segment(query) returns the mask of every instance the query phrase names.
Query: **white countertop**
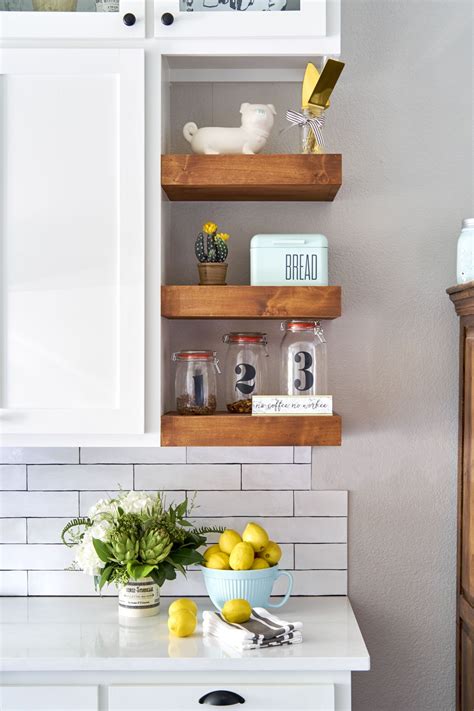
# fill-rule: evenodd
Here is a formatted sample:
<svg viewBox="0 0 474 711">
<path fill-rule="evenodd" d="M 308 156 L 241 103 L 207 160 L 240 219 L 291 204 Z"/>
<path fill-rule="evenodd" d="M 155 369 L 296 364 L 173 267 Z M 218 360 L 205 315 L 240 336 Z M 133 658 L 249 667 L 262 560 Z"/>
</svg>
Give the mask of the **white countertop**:
<svg viewBox="0 0 474 711">
<path fill-rule="evenodd" d="M 0 664 L 3 671 L 241 671 L 298 671 L 369 670 L 370 658 L 349 601 L 346 597 L 293 598 L 280 610 L 274 613 L 290 621 L 302 620 L 304 642 L 298 645 L 237 653 L 233 656 L 222 650 L 216 642 L 203 639 L 200 624 L 192 637 L 179 639 L 169 636 L 167 625 L 167 608 L 172 599 L 162 598 L 161 613 L 156 617 L 139 620 L 119 618 L 117 600 L 113 598 L 44 597 L 40 598 L 3 598 L 0 602 Z M 210 601 L 204 598 L 199 604 L 199 621 L 203 609 L 213 609 Z"/>
</svg>

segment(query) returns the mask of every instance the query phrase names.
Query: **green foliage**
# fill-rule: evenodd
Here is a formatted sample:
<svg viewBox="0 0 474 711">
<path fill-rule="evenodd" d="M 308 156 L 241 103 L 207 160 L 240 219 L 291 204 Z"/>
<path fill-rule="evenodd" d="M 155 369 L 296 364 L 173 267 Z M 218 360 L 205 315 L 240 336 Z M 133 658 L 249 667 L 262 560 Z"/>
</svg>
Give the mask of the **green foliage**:
<svg viewBox="0 0 474 711">
<path fill-rule="evenodd" d="M 71 547 L 79 543 L 83 535 L 83 531 L 74 529 L 80 529 L 83 527 L 88 528 L 92 525 L 92 521 L 87 517 L 81 517 L 79 518 L 75 518 L 68 522 L 61 532 L 61 540 L 66 546 Z M 65 539 L 68 534 L 69 538 Z"/>
</svg>

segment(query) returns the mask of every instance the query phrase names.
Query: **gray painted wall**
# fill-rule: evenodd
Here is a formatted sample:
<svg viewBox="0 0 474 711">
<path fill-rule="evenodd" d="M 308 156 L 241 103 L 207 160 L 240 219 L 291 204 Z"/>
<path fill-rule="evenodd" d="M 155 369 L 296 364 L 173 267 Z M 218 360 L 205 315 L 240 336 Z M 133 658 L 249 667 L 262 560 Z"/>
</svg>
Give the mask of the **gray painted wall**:
<svg viewBox="0 0 474 711">
<path fill-rule="evenodd" d="M 354 675 L 354 711 L 448 711 L 454 707 L 455 542 L 457 411 L 457 318 L 444 290 L 455 282 L 455 245 L 462 218 L 473 213 L 472 106 L 472 18 L 470 1 L 346 0 L 343 4 L 343 57 L 347 63 L 328 115 L 328 148 L 344 153 L 344 185 L 333 204 L 250 204 L 174 204 L 172 214 L 174 254 L 181 254 L 177 271 L 169 264 L 169 283 L 185 283 L 195 268 L 190 242 L 204 219 L 214 219 L 231 233 L 231 282 L 248 281 L 248 241 L 257 231 L 321 231 L 329 237 L 331 282 L 344 285 L 343 318 L 327 326 L 331 383 L 337 408 L 344 414 L 344 442 L 341 448 L 321 448 L 313 450 L 313 488 L 350 490 L 350 594 L 372 657 L 372 672 Z M 268 85 L 201 85 L 199 94 L 189 85 L 175 86 L 172 93 L 173 151 L 188 151 L 179 129 L 186 120 L 229 125 L 236 123 L 240 101 L 274 102 L 278 110 L 278 127 L 284 125 L 283 112 L 298 103 L 299 87 L 288 84 Z M 201 333 L 203 344 L 218 346 L 222 326 L 217 322 Z M 198 333 L 193 324 L 183 324 L 180 340 Z M 267 150 L 281 150 L 282 140 L 275 134 Z M 269 327 L 270 337 L 279 338 L 276 328 Z"/>
</svg>

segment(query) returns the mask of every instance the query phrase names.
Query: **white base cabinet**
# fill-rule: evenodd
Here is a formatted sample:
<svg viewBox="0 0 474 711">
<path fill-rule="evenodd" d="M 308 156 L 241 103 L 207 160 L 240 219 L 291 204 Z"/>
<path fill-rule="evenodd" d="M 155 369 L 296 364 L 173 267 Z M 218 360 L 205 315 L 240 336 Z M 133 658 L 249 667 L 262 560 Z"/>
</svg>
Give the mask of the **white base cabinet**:
<svg viewBox="0 0 474 711">
<path fill-rule="evenodd" d="M 7 674 L 0 690 L 0 708 L 4 711 L 193 711 L 219 706 L 254 711 L 351 711 L 351 672 L 312 672 L 276 673 L 271 672 L 199 673 L 184 671 L 165 674 L 137 672 L 98 672 Z"/>
<path fill-rule="evenodd" d="M 98 686 L 61 686 L 44 684 L 46 685 L 5 685 L 0 690 L 0 708 L 4 711 L 98 711 Z"/>
</svg>

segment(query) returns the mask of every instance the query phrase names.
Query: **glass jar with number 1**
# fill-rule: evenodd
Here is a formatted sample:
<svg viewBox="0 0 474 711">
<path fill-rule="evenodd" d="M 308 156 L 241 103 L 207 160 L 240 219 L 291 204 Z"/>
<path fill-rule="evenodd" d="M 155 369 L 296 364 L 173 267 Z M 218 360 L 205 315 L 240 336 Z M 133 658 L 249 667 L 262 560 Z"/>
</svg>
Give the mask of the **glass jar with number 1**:
<svg viewBox="0 0 474 711">
<path fill-rule="evenodd" d="M 232 332 L 223 336 L 223 341 L 228 344 L 228 349 L 225 362 L 226 396 L 227 411 L 234 413 L 252 413 L 252 396 L 268 394 L 268 368 L 267 363 L 268 357 L 266 333 L 257 332 Z"/>
<path fill-rule="evenodd" d="M 316 395 L 327 395 L 327 358 L 326 341 L 319 321 L 299 320 L 290 320 L 282 323 L 281 328 L 285 333 L 281 345 L 280 394 L 293 396 Z"/>
<path fill-rule="evenodd" d="M 216 382 L 216 372 L 220 372 L 215 351 L 184 350 L 172 354 L 172 360 L 176 362 L 175 389 L 177 411 L 181 415 L 213 415 L 216 409 L 216 397 L 217 393 Z"/>
</svg>

